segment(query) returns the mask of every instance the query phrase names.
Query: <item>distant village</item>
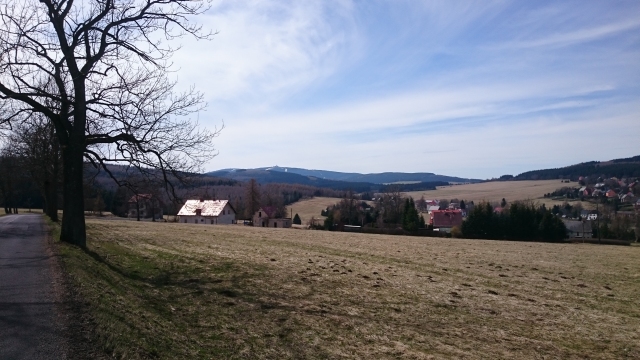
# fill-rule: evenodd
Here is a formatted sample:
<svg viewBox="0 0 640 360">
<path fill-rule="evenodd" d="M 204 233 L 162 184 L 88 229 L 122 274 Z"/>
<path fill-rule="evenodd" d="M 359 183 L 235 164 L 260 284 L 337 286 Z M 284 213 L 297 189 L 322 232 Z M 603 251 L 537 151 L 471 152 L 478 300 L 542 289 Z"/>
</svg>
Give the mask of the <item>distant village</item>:
<svg viewBox="0 0 640 360">
<path fill-rule="evenodd" d="M 416 231 L 426 229 L 441 236 L 455 236 L 476 206 L 475 202 L 458 199 L 410 199 L 399 193 L 377 193 L 366 196 L 367 200 L 363 200 L 363 194 L 350 194 L 334 205 L 322 210 L 317 219 L 312 219 L 303 225 L 298 215 L 287 214 L 284 206 L 254 206 L 255 211 L 239 213 L 230 200 L 192 199 L 186 201 L 173 219 L 178 223 L 210 225 L 237 224 L 274 228 L 289 228 L 295 225 L 319 229 L 347 231 L 364 231 L 366 226 L 371 229 L 399 229 Z M 541 208 L 549 211 L 564 223 L 569 238 L 584 238 L 600 237 L 632 239 L 640 210 L 640 182 L 637 178 L 629 179 L 579 177 L 579 186 L 561 186 L 552 193 L 542 194 L 543 198 L 551 200 L 555 203 L 549 210 L 543 204 Z M 130 197 L 127 217 L 156 220 L 163 219 L 162 206 L 157 199 L 147 193 Z M 493 212 L 497 216 L 508 212 L 512 204 L 505 198 L 490 204 Z"/>
</svg>

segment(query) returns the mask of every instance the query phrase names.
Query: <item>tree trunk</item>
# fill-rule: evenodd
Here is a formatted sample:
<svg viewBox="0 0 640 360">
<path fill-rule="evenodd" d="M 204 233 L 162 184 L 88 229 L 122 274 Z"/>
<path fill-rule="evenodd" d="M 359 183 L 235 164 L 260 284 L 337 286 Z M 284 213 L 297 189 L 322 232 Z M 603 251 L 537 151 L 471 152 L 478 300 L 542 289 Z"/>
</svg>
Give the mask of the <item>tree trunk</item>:
<svg viewBox="0 0 640 360">
<path fill-rule="evenodd" d="M 45 189 L 46 195 L 46 204 L 47 206 L 46 213 L 52 221 L 57 222 L 58 220 L 58 202 L 59 168 L 59 146 L 57 141 L 53 141 L 52 148 L 53 152 L 52 157 L 53 162 L 52 167 L 51 178 L 49 182 L 49 189 Z M 55 135 L 53 126 L 50 130 L 50 137 L 54 138 Z"/>
<path fill-rule="evenodd" d="M 61 231 L 60 240 L 66 242 L 82 247 L 86 247 L 86 229 L 84 213 L 83 172 L 83 144 L 71 142 L 66 148 L 63 148 L 63 174 L 64 178 L 63 191 L 64 200 L 63 207 L 63 217 Z"/>
<path fill-rule="evenodd" d="M 52 221 L 57 222 L 58 220 L 57 207 L 57 186 L 50 181 L 45 181 L 45 207 L 46 205 L 45 213 Z"/>
</svg>

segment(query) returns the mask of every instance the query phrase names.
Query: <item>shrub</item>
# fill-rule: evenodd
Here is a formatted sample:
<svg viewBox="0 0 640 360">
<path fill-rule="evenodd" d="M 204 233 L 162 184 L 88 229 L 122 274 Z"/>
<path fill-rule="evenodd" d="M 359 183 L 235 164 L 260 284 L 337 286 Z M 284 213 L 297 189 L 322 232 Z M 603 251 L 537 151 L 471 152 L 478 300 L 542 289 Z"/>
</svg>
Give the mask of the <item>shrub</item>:
<svg viewBox="0 0 640 360">
<path fill-rule="evenodd" d="M 456 226 L 453 226 L 451 230 L 451 236 L 454 238 L 461 238 L 462 236 L 463 235 L 461 230 L 460 227 Z"/>
</svg>

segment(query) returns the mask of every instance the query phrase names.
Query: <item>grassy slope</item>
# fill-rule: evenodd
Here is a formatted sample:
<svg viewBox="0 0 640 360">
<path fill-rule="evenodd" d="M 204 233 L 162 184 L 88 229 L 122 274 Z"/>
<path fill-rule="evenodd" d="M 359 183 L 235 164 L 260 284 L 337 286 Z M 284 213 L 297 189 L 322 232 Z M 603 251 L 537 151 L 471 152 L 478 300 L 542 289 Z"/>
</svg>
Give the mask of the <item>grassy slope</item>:
<svg viewBox="0 0 640 360">
<path fill-rule="evenodd" d="M 230 226 L 208 226 L 120 221 L 89 220 L 88 252 L 60 244 L 64 263 L 97 319 L 96 339 L 106 352 L 124 358 L 157 357 L 167 359 L 216 358 L 426 358 L 430 356 L 454 358 L 525 358 L 544 357 L 567 358 L 640 358 L 640 300 L 636 295 L 640 284 L 640 247 L 617 247 L 417 238 Z"/>
<path fill-rule="evenodd" d="M 288 206 L 288 215 L 293 209 L 293 215 L 298 214 L 301 218 L 302 224 L 306 224 L 313 216 L 316 219 L 324 220 L 325 217 L 320 215 L 321 211 L 329 206 L 334 205 L 340 201 L 340 198 L 320 197 L 313 197 L 315 198 L 301 200 Z"/>
<path fill-rule="evenodd" d="M 427 199 L 451 199 L 455 198 L 477 202 L 481 201 L 498 202 L 503 198 L 510 202 L 521 200 L 534 200 L 544 204 L 548 207 L 552 206 L 556 204 L 560 205 L 564 202 L 543 198 L 544 194 L 552 192 L 563 187 L 574 187 L 578 186 L 578 182 L 563 183 L 559 180 L 541 180 L 537 181 L 524 181 L 488 182 L 484 183 L 459 185 L 444 187 L 438 187 L 436 190 L 412 192 L 406 193 L 415 199 L 419 199 L 422 195 Z M 592 204 L 585 202 L 581 202 L 584 208 L 591 208 Z M 576 203 L 581 201 L 571 202 Z"/>
</svg>

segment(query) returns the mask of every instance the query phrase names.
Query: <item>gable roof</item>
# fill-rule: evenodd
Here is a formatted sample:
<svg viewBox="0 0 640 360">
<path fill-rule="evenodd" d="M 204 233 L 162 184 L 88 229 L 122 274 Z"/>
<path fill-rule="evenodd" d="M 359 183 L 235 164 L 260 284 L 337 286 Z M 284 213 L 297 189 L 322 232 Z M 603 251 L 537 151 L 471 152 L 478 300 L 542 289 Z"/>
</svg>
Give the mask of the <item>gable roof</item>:
<svg viewBox="0 0 640 360">
<path fill-rule="evenodd" d="M 264 212 L 267 216 L 269 218 L 275 218 L 275 216 L 277 209 L 275 206 L 262 206 L 264 207 L 260 207 L 259 210 L 260 211 Z"/>
<path fill-rule="evenodd" d="M 197 210 L 201 210 L 201 216 L 219 216 L 226 205 L 231 206 L 227 200 L 187 200 L 183 206 L 178 213 L 178 216 L 196 216 Z"/>
<path fill-rule="evenodd" d="M 568 231 L 573 232 L 581 232 L 579 233 L 586 232 L 592 232 L 592 228 L 591 223 L 590 221 L 582 222 L 584 221 L 565 220 L 562 220 L 566 227 Z"/>
<path fill-rule="evenodd" d="M 462 223 L 462 212 L 459 210 L 439 210 L 437 211 L 433 211 L 430 221 L 434 227 L 447 227 L 460 226 Z"/>
</svg>

